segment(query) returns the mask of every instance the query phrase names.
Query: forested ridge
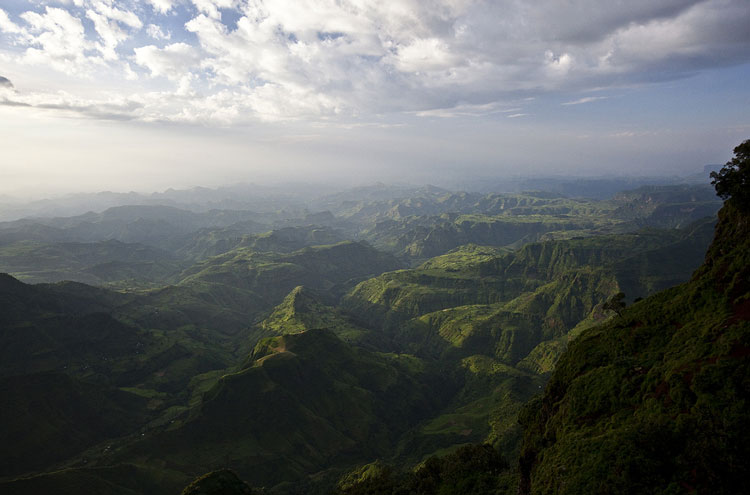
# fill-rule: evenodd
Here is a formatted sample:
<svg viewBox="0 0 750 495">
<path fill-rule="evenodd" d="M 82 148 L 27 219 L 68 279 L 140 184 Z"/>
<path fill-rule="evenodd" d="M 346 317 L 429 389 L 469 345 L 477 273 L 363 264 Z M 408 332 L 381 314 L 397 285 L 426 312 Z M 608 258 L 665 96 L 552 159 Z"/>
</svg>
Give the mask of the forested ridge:
<svg viewBox="0 0 750 495">
<path fill-rule="evenodd" d="M 492 493 L 595 492 L 635 489 L 664 493 L 714 486 L 728 493 L 743 471 L 746 382 L 746 213 L 730 200 L 717 221 L 712 216 L 721 204 L 701 186 L 647 187 L 602 200 L 573 199 L 549 193 L 497 194 L 456 193 L 435 188 L 408 190 L 408 195 L 355 201 L 343 195 L 317 200 L 327 211 L 195 212 L 146 206 L 66 218 L 15 221 L 0 225 L 0 268 L 12 274 L 0 276 L 2 424 L 0 436 L 5 446 L 0 483 L 2 493 L 78 493 L 83 485 L 98 493 L 402 493 Z"/>
</svg>

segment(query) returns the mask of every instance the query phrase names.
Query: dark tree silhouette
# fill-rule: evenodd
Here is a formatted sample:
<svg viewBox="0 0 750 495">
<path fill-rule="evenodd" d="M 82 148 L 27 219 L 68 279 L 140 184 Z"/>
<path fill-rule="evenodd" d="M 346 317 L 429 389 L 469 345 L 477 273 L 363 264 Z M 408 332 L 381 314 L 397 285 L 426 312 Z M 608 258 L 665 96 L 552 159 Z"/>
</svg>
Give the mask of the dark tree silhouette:
<svg viewBox="0 0 750 495">
<path fill-rule="evenodd" d="M 603 304 L 602 309 L 615 312 L 618 316 L 622 316 L 622 310 L 626 308 L 626 304 L 624 301 L 625 295 L 623 292 L 619 292 L 610 298 Z"/>
<path fill-rule="evenodd" d="M 710 176 L 712 179 L 711 183 L 715 188 L 718 196 L 730 202 L 740 209 L 745 210 L 750 209 L 750 140 L 746 140 L 732 150 L 735 156 L 718 172 L 711 172 Z"/>
</svg>

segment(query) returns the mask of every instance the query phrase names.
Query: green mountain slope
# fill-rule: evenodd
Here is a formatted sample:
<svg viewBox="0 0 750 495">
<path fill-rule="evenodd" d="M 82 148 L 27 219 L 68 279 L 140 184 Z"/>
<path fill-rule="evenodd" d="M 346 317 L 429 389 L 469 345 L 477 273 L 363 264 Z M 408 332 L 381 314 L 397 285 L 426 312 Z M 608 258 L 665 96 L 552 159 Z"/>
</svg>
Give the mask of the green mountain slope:
<svg viewBox="0 0 750 495">
<path fill-rule="evenodd" d="M 144 308 L 148 299 L 138 295 L 119 293 L 71 282 L 56 284 L 26 285 L 5 274 L 0 274 L 0 303 L 5 310 L 0 315 L 0 375 L 8 376 L 51 371 L 59 371 L 87 380 L 121 387 L 141 385 L 176 390 L 184 387 L 193 375 L 213 369 L 227 367 L 228 352 L 216 340 L 214 335 L 195 335 L 177 325 L 157 327 L 141 325 L 134 321 L 136 314 L 132 308 Z"/>
<path fill-rule="evenodd" d="M 682 228 L 702 218 L 714 216 L 721 205 L 709 185 L 701 186 L 649 186 L 620 193 L 611 201 L 572 199 L 552 193 L 540 192 L 528 192 L 520 194 L 503 194 L 451 193 L 447 191 L 421 191 L 418 196 L 382 201 L 351 203 L 334 210 L 341 222 L 377 247 L 415 261 L 442 254 L 458 246 L 469 243 L 519 247 L 529 242 L 633 231 L 640 227 Z"/>
<path fill-rule="evenodd" d="M 735 493 L 743 492 L 750 454 L 750 288 L 750 217 L 728 203 L 721 212 L 714 240 L 702 266 L 687 283 L 640 301 L 609 323 L 584 332 L 562 356 L 542 398 L 528 405 L 521 417 L 525 432 L 521 464 L 521 493 Z"/>
<path fill-rule="evenodd" d="M 237 248 L 247 248 L 257 251 L 261 251 L 283 253 L 292 252 L 308 246 L 336 244 L 345 240 L 340 232 L 332 228 L 307 225 L 281 228 L 258 234 L 248 233 L 242 224 L 235 224 L 227 228 L 221 229 L 202 229 L 194 233 L 186 243 L 177 251 L 181 256 L 195 260 L 199 260 L 218 255 Z"/>
<path fill-rule="evenodd" d="M 181 473 L 176 473 L 162 467 L 149 467 L 126 464 L 92 468 L 83 467 L 62 469 L 42 474 L 0 482 L 0 490 L 3 494 L 12 495 L 46 494 L 53 493 L 57 495 L 79 495 L 83 493 L 94 493 L 98 495 L 161 495 L 169 493 L 177 494 L 191 479 Z"/>
<path fill-rule="evenodd" d="M 434 259 L 415 269 L 390 272 L 361 283 L 344 298 L 342 307 L 390 332 L 404 333 L 403 323 L 412 320 L 418 334 L 419 328 L 437 330 L 443 323 L 453 319 L 445 310 L 452 309 L 456 317 L 478 328 L 487 317 L 487 311 L 494 311 L 501 318 L 509 312 L 518 315 L 517 321 L 537 319 L 526 326 L 537 328 L 542 320 L 546 338 L 562 336 L 591 314 L 599 304 L 620 290 L 627 290 L 630 297 L 635 298 L 667 287 L 678 281 L 685 281 L 700 263 L 711 236 L 711 221 L 705 221 L 684 230 L 644 230 L 631 234 L 600 236 L 530 244 L 513 253 L 503 254 L 493 253 L 479 254 L 473 246 Z M 455 331 L 445 330 L 447 340 L 451 341 Z"/>
<path fill-rule="evenodd" d="M 193 283 L 213 283 L 255 291 L 264 298 L 279 301 L 293 288 L 300 285 L 327 290 L 356 278 L 362 278 L 398 268 L 400 264 L 393 256 L 380 252 L 365 244 L 349 241 L 345 241 L 338 244 L 307 247 L 291 253 L 259 252 L 246 248 L 239 248 L 211 258 L 197 264 L 183 273 L 182 285 Z"/>
<path fill-rule="evenodd" d="M 459 246 L 470 243 L 486 245 L 515 247 L 539 240 L 543 237 L 563 232 L 575 232 L 588 235 L 600 229 L 609 229 L 622 221 L 609 219 L 603 215 L 593 216 L 541 215 L 537 214 L 515 215 L 491 215 L 446 213 L 436 217 L 408 217 L 396 220 L 390 219 L 378 222 L 375 226 L 363 233 L 364 237 L 378 247 L 415 260 L 422 260 L 443 254 Z"/>
<path fill-rule="evenodd" d="M 387 273 L 359 284 L 343 301 L 343 308 L 367 322 L 393 349 L 450 364 L 463 386 L 448 407 L 403 439 L 399 451 L 410 462 L 418 462 L 425 456 L 460 443 L 490 441 L 509 457 L 517 454 L 521 437 L 516 418 L 521 406 L 539 391 L 544 382 L 543 374 L 551 371 L 570 338 L 585 328 L 611 317 L 601 306 L 610 296 L 626 288 L 639 295 L 663 288 L 675 280 L 684 281 L 699 264 L 710 238 L 711 221 L 683 231 L 644 230 L 634 233 L 531 244 L 513 253 L 503 254 L 472 247 L 433 259 L 418 268 Z M 639 272 L 631 263 L 653 260 L 649 272 Z M 682 265 L 675 269 L 676 263 L 657 263 L 666 253 L 671 253 Z"/>
<path fill-rule="evenodd" d="M 188 385 L 196 375 L 227 366 L 227 353 L 218 345 L 209 346 L 178 329 L 158 330 L 137 326 L 117 312 L 140 297 L 73 283 L 46 285 L 27 285 L 5 274 L 0 274 L 0 379 L 1 439 L 4 446 L 0 476 L 14 476 L 40 469 L 48 469 L 105 441 L 133 433 L 171 407 L 184 406 L 190 395 Z"/>
<path fill-rule="evenodd" d="M 139 292 L 116 308 L 117 314 L 141 327 L 171 332 L 178 330 L 194 341 L 210 346 L 218 346 L 225 351 L 234 353 L 248 351 L 264 333 L 258 333 L 258 324 L 297 286 L 303 285 L 317 291 L 326 302 L 335 301 L 338 296 L 363 278 L 399 267 L 400 263 L 392 256 L 376 250 L 368 245 L 349 241 L 331 245 L 307 247 L 290 253 L 259 252 L 246 248 L 238 248 L 223 254 L 203 260 L 181 274 L 179 284 Z"/>
<path fill-rule="evenodd" d="M 127 243 L 141 243 L 166 249 L 175 249 L 182 244 L 183 236 L 201 228 L 212 227 L 224 227 L 240 222 L 251 222 L 259 216 L 251 211 L 213 210 L 203 213 L 197 213 L 170 206 L 158 205 L 129 205 L 110 208 L 100 213 L 89 212 L 78 216 L 58 218 L 32 218 L 0 223 L 0 243 L 30 240 L 45 242 L 94 242 L 113 239 Z"/>
<path fill-rule="evenodd" d="M 185 472 L 205 471 L 229 466 L 253 486 L 267 485 L 298 478 L 332 467 L 345 466 L 388 454 L 399 435 L 435 409 L 440 395 L 430 390 L 424 382 L 426 377 L 408 361 L 402 363 L 400 358 L 371 353 L 351 347 L 326 330 L 310 330 L 305 332 L 275 337 L 260 342 L 243 370 L 223 376 L 186 418 L 177 421 L 165 430 L 153 430 L 144 439 L 124 448 L 116 457 L 143 463 L 163 461 Z"/>
<path fill-rule="evenodd" d="M 298 286 L 289 293 L 284 299 L 260 325 L 261 329 L 270 334 L 282 334 L 297 333 L 308 330 L 319 329 L 326 329 L 331 331 L 346 342 L 360 342 L 367 337 L 367 331 L 353 322 L 349 317 L 339 310 L 322 303 L 320 297 L 313 291 L 302 286 Z"/>
<path fill-rule="evenodd" d="M 613 213 L 614 217 L 632 221 L 636 224 L 670 228 L 684 227 L 694 221 L 707 216 L 713 217 L 722 205 L 721 200 L 716 196 L 713 188 L 709 184 L 701 185 L 643 186 L 633 190 L 623 191 L 615 195 L 612 201 L 619 206 Z"/>
<path fill-rule="evenodd" d="M 437 494 L 470 495 L 498 495 L 515 493 L 515 479 L 509 471 L 507 461 L 490 445 L 469 444 L 461 447 L 449 454 L 441 457 L 432 456 L 412 472 L 398 471 L 389 466 L 379 462 L 368 464 L 353 471 L 341 478 L 338 484 L 336 494 L 341 495 L 408 494 L 428 495 Z"/>
<path fill-rule="evenodd" d="M 0 246 L 0 271 L 6 272 L 28 283 L 55 282 L 63 280 L 70 280 L 97 285 L 125 285 L 130 288 L 164 282 L 181 271 L 182 267 L 175 256 L 166 251 L 139 244 L 131 244 L 112 240 L 90 243 L 57 243 L 51 244 L 28 241 L 22 241 Z"/>
<path fill-rule="evenodd" d="M 252 491 L 248 485 L 241 481 L 231 470 L 223 469 L 225 470 L 215 471 L 199 477 L 183 490 L 182 495 L 252 495 Z"/>
<path fill-rule="evenodd" d="M 337 213 L 269 212 L 261 226 L 251 213 L 213 210 L 202 214 L 162 207 L 122 208 L 68 219 L 26 220 L 0 226 L 0 253 L 28 273 L 82 274 L 121 292 L 70 282 L 30 285 L 0 274 L 0 441 L 4 446 L 0 484 L 1 493 L 94 491 L 100 493 L 177 493 L 200 473 L 231 468 L 252 485 L 272 487 L 276 493 L 311 493 L 328 490 L 343 473 L 378 460 L 411 469 L 424 463 L 429 481 L 451 472 L 450 461 L 426 461 L 431 455 L 449 456 L 469 472 L 473 462 L 497 464 L 499 451 L 507 459 L 517 458 L 522 433 L 516 419 L 523 404 L 540 391 L 570 339 L 614 315 L 601 306 L 611 295 L 624 290 L 628 302 L 687 279 L 702 259 L 713 227 L 709 220 L 682 229 L 623 231 L 660 210 L 613 213 L 619 203 L 570 199 L 538 192 L 513 195 L 454 193 L 429 187 L 408 197 L 374 196 L 375 201 L 320 206 Z M 402 261 L 363 242 L 339 241 L 343 235 L 366 240 L 412 261 L 441 253 L 408 271 Z M 141 241 L 177 250 L 176 258 L 157 248 L 114 240 Z M 492 449 L 460 450 L 460 445 L 490 442 Z M 219 475 L 202 481 L 235 484 L 235 480 Z M 513 250 L 500 244 L 520 245 L 535 239 L 545 240 Z M 655 199 L 662 205 L 682 198 L 668 195 Z"/>
<path fill-rule="evenodd" d="M 149 417 L 144 398 L 110 387 L 84 382 L 62 373 L 50 372 L 0 378 L 0 423 L 4 426 L 0 430 L 0 442 L 4 447 L 0 456 L 0 477 L 20 474 L 45 468 L 80 452 L 97 443 L 135 432 Z"/>
<path fill-rule="evenodd" d="M 134 354 L 138 348 L 150 343 L 150 337 L 142 331 L 116 320 L 109 314 L 112 310 L 114 300 L 125 301 L 128 297 L 111 293 L 112 298 L 105 297 L 106 292 L 91 288 L 93 292 L 85 295 L 68 292 L 59 292 L 50 286 L 24 284 L 6 274 L 0 274 L 0 300 L 3 310 L 0 314 L 0 374 L 5 376 L 66 369 L 87 373 L 110 368 L 110 362 Z M 72 289 L 77 284 L 65 284 Z"/>
<path fill-rule="evenodd" d="M 280 303 L 289 292 L 300 285 L 327 292 L 333 299 L 364 278 L 398 268 L 400 264 L 394 257 L 376 250 L 366 244 L 348 241 L 337 244 L 307 247 L 291 253 L 259 252 L 246 248 L 239 248 L 200 262 L 183 273 L 179 284 L 148 293 L 148 308 L 131 308 L 138 316 L 139 320 L 152 326 L 161 321 L 210 325 L 212 321 L 221 321 L 226 333 L 233 333 L 245 328 L 264 313 Z"/>
</svg>

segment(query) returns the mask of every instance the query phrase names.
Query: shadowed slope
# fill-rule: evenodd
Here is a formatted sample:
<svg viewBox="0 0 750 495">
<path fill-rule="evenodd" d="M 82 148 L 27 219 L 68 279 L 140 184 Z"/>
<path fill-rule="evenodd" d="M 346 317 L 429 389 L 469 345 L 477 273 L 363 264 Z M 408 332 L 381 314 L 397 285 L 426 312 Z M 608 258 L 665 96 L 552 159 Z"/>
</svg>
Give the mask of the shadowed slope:
<svg viewBox="0 0 750 495">
<path fill-rule="evenodd" d="M 521 493 L 599 493 L 606 489 L 607 493 L 742 493 L 749 472 L 746 460 L 750 457 L 750 304 L 750 217 L 728 203 L 721 212 L 714 240 L 701 267 L 689 282 L 637 303 L 608 324 L 584 332 L 562 356 L 542 398 L 527 406 L 521 420 L 526 430 L 521 462 Z"/>
<path fill-rule="evenodd" d="M 189 418 L 130 447 L 122 454 L 131 459 L 162 459 L 186 472 L 230 466 L 243 478 L 255 486 L 273 484 L 314 473 L 337 463 L 351 463 L 387 454 L 400 434 L 435 408 L 436 397 L 431 397 L 423 377 L 401 364 L 397 359 L 357 350 L 340 341 L 333 333 L 323 330 L 310 330 L 305 332 L 270 338 L 259 343 L 245 368 L 236 373 L 226 375 L 204 395 L 203 402 L 191 411 Z"/>
</svg>

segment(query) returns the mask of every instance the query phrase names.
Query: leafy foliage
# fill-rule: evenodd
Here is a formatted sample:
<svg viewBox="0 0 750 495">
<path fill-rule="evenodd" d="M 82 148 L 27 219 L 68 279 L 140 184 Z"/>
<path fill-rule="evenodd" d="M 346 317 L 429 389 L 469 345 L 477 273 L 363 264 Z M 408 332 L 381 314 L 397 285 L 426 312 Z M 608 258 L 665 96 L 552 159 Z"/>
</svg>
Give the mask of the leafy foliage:
<svg viewBox="0 0 750 495">
<path fill-rule="evenodd" d="M 734 148 L 734 157 L 718 172 L 711 172 L 712 184 L 715 186 L 717 195 L 722 198 L 729 200 L 739 208 L 746 211 L 750 209 L 750 140 L 746 140 Z"/>
</svg>

